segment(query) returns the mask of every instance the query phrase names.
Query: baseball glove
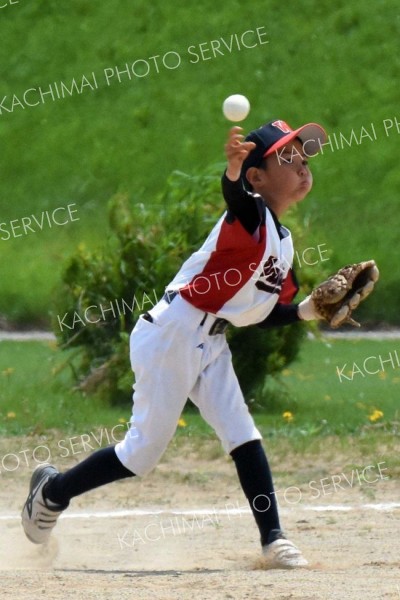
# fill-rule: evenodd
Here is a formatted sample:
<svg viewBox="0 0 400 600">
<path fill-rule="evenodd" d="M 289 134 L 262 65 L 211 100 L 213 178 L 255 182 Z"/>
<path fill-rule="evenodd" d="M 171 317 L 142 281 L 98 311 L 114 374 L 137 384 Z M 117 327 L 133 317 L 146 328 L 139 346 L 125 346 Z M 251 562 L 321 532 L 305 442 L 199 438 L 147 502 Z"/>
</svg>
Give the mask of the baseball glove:
<svg viewBox="0 0 400 600">
<path fill-rule="evenodd" d="M 358 327 L 361 325 L 351 317 L 352 313 L 358 306 L 373 290 L 375 284 L 379 278 L 379 271 L 374 260 L 371 260 L 345 266 L 322 283 L 299 305 L 299 311 L 300 317 L 305 319 L 316 318 L 322 319 L 328 322 L 331 328 L 336 328 L 345 323 Z"/>
</svg>

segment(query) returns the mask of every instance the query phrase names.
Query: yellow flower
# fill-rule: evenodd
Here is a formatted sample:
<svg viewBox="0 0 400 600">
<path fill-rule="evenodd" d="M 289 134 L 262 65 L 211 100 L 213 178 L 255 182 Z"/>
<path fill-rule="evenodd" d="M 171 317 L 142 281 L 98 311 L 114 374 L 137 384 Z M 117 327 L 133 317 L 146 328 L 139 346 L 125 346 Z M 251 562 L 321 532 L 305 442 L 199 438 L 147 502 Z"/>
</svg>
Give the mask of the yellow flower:
<svg viewBox="0 0 400 600">
<path fill-rule="evenodd" d="M 122 424 L 128 423 L 126 422 L 128 421 L 124 418 L 122 417 L 118 419 L 118 422 Z"/>
<path fill-rule="evenodd" d="M 282 371 L 282 375 L 285 377 L 291 375 L 292 373 L 292 371 L 288 369 L 283 369 Z"/>
<path fill-rule="evenodd" d="M 384 413 L 382 411 L 375 409 L 368 417 L 368 419 L 372 422 L 374 422 L 378 420 L 383 417 Z"/>
<path fill-rule="evenodd" d="M 9 411 L 7 414 L 7 418 L 11 419 L 16 418 L 16 413 L 12 411 Z"/>
<path fill-rule="evenodd" d="M 178 421 L 178 427 L 186 427 L 187 425 L 186 421 L 182 418 L 181 417 Z"/>
<path fill-rule="evenodd" d="M 2 371 L 2 374 L 6 376 L 8 376 L 12 374 L 15 370 L 14 368 L 10 367 Z"/>
<path fill-rule="evenodd" d="M 386 379 L 387 375 L 385 371 L 380 371 L 378 377 L 379 375 L 379 378 L 383 380 Z"/>
<path fill-rule="evenodd" d="M 292 413 L 289 411 L 285 411 L 282 415 L 282 416 L 286 421 L 287 422 L 291 422 L 293 419 L 294 418 Z"/>
<path fill-rule="evenodd" d="M 311 375 L 303 375 L 302 373 L 298 373 L 297 376 L 300 380 L 304 381 L 306 380 L 310 380 L 314 379 L 314 375 L 310 374 Z"/>
</svg>

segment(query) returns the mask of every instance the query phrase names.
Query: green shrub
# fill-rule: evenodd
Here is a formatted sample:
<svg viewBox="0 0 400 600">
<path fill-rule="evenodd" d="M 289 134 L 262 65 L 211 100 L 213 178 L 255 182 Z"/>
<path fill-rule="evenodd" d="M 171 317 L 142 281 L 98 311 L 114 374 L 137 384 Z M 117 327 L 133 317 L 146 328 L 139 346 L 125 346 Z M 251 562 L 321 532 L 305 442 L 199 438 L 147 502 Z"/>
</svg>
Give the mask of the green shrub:
<svg viewBox="0 0 400 600">
<path fill-rule="evenodd" d="M 126 193 L 115 195 L 109 202 L 108 211 L 111 234 L 100 250 L 92 251 L 81 245 L 67 263 L 53 321 L 54 329 L 62 348 L 76 347 L 77 352 L 70 362 L 81 390 L 102 392 L 112 403 L 130 402 L 132 377 L 129 364 L 128 347 L 129 334 L 139 314 L 151 308 L 162 295 L 167 285 L 187 257 L 199 247 L 223 210 L 223 204 L 220 187 L 221 165 L 216 165 L 203 175 L 191 176 L 175 171 L 168 180 L 157 211 L 142 204 L 132 204 Z M 305 332 L 303 325 L 296 325 L 264 331 L 254 327 L 231 329 L 228 335 L 234 358 L 234 365 L 246 398 L 255 400 L 257 407 L 269 402 L 261 396 L 266 376 L 276 374 L 290 363 L 296 356 Z M 288 219 L 291 229 L 300 237 L 294 214 Z M 313 278 L 313 272 L 302 271 L 302 276 L 309 286 Z"/>
</svg>

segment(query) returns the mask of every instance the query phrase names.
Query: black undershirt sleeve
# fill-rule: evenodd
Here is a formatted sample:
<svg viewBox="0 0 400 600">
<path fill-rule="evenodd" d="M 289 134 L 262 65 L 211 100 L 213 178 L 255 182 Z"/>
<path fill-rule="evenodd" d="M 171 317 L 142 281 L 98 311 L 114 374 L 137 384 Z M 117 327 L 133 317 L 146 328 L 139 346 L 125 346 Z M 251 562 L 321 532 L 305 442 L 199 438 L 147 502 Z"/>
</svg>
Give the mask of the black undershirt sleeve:
<svg viewBox="0 0 400 600">
<path fill-rule="evenodd" d="M 236 217 L 249 234 L 253 234 L 260 225 L 263 219 L 264 209 L 264 204 L 261 197 L 251 193 L 244 188 L 241 178 L 234 182 L 228 179 L 225 172 L 222 177 L 222 191 L 228 209 L 227 220 L 232 222 Z"/>
<path fill-rule="evenodd" d="M 266 329 L 274 327 L 278 327 L 288 325 L 297 322 L 301 320 L 298 315 L 297 306 L 296 304 L 280 304 L 278 303 L 271 312 L 265 320 L 257 324 L 258 328 Z"/>
</svg>

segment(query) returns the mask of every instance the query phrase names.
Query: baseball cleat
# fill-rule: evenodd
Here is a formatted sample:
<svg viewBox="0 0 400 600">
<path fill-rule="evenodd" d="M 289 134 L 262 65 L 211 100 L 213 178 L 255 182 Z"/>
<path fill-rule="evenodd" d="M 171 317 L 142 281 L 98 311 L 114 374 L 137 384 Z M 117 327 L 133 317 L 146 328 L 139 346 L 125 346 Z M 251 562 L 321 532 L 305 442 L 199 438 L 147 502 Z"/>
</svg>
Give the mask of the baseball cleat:
<svg viewBox="0 0 400 600">
<path fill-rule="evenodd" d="M 33 472 L 30 482 L 29 494 L 21 514 L 24 531 L 28 539 L 35 544 L 42 544 L 47 542 L 60 514 L 67 506 L 51 505 L 43 496 L 43 490 L 48 481 L 59 473 L 56 468 L 48 464 L 41 464 Z"/>
<path fill-rule="evenodd" d="M 300 550 L 290 541 L 286 539 L 278 539 L 267 545 L 263 546 L 262 550 L 264 558 L 263 562 L 266 568 L 289 569 L 293 568 L 304 567 L 308 565 L 308 561 L 303 556 Z"/>
</svg>

